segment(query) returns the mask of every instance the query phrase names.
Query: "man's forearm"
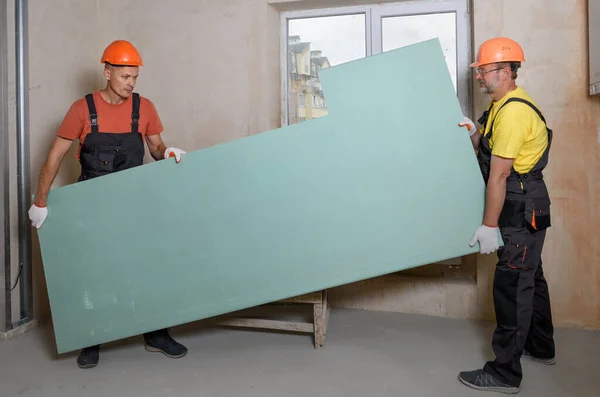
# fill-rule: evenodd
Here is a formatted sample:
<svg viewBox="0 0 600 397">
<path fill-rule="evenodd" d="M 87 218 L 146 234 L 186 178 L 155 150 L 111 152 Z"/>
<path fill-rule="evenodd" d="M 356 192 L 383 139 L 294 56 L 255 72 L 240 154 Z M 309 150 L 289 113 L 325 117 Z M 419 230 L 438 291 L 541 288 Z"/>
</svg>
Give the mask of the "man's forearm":
<svg viewBox="0 0 600 397">
<path fill-rule="evenodd" d="M 481 138 L 481 134 L 479 132 L 475 132 L 470 138 L 473 146 L 475 150 L 478 150 L 479 148 Z"/>
<path fill-rule="evenodd" d="M 151 156 L 157 161 L 165 159 L 164 158 L 164 152 L 165 152 L 167 148 L 165 144 L 161 143 L 156 149 L 150 152 Z"/>
<path fill-rule="evenodd" d="M 486 194 L 486 201 L 484 221 L 483 223 L 487 226 L 492 227 L 498 227 L 498 220 L 502 210 L 504 203 L 506 192 L 506 179 L 503 177 L 497 177 L 495 178 L 490 178 L 488 182 Z"/>
<path fill-rule="evenodd" d="M 37 206 L 42 207 L 46 206 L 47 199 L 50 188 L 58 172 L 61 163 L 61 159 L 49 156 L 41 169 L 38 184 L 37 191 L 34 202 Z"/>
</svg>

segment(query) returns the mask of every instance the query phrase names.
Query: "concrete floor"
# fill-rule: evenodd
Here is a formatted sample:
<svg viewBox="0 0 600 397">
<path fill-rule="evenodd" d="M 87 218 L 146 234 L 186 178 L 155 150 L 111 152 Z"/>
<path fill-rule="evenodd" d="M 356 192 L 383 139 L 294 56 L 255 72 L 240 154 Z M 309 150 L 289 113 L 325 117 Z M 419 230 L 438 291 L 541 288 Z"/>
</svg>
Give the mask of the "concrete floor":
<svg viewBox="0 0 600 397">
<path fill-rule="evenodd" d="M 269 397 L 317 396 L 322 397 L 408 396 L 415 397 L 463 397 L 500 394 L 475 391 L 462 385 L 457 379 L 458 371 L 480 367 L 492 355 L 490 347 L 492 324 L 401 314 L 333 309 L 326 341 L 323 349 L 313 350 L 311 337 L 305 335 L 211 328 L 201 323 L 174 328 L 171 334 L 190 349 L 188 355 L 175 361 L 157 353 L 149 353 L 144 350 L 141 337 L 110 344 L 101 349 L 100 363 L 95 369 L 81 370 L 76 365 L 76 352 L 55 358 L 52 332 L 47 325 L 9 342 L 0 342 L 0 397 L 136 396 Z M 585 397 L 600 396 L 600 332 L 591 332 L 559 329 L 556 333 L 557 349 L 557 364 L 551 367 L 523 360 L 525 377 L 519 396 Z"/>
</svg>

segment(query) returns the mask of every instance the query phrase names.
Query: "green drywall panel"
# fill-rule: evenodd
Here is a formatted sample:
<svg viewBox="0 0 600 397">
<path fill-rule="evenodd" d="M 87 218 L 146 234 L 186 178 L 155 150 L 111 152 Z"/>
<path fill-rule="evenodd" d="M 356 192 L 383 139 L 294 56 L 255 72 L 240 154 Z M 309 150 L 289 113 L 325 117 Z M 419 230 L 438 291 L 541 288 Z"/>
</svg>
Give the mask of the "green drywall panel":
<svg viewBox="0 0 600 397">
<path fill-rule="evenodd" d="M 456 126 L 462 115 L 438 40 L 425 42 L 320 71 L 329 116 L 188 153 L 178 165 L 172 159 L 52 190 L 48 198 L 49 217 L 38 232 L 59 353 L 140 334 L 147 331 L 197 320 L 475 252 L 479 249 L 468 245 L 473 233 L 482 221 L 485 189 L 466 129 Z"/>
</svg>

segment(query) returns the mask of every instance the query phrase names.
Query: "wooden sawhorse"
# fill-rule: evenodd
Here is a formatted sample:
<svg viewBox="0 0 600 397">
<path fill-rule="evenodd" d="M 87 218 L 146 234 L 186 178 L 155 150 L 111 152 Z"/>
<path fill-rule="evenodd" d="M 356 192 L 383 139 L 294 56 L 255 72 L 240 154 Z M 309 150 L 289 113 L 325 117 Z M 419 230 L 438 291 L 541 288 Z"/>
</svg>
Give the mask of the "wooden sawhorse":
<svg viewBox="0 0 600 397">
<path fill-rule="evenodd" d="M 313 322 L 307 322 L 288 321 L 278 320 L 273 320 L 257 318 L 229 317 L 224 316 L 216 319 L 215 324 L 230 327 L 267 329 L 294 332 L 309 333 L 314 335 L 314 346 L 316 350 L 323 345 L 325 340 L 329 317 L 329 306 L 327 300 L 327 290 L 320 291 L 282 300 L 271 304 L 263 305 L 262 307 L 272 306 L 281 304 L 288 305 L 313 305 Z"/>
</svg>

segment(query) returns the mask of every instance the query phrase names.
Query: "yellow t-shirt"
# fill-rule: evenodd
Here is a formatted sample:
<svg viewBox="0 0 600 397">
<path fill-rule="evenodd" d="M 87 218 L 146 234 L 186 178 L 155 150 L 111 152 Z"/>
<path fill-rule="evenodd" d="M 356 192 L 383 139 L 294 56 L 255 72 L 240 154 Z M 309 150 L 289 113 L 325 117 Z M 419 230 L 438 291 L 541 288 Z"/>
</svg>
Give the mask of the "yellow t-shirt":
<svg viewBox="0 0 600 397">
<path fill-rule="evenodd" d="M 498 110 L 509 98 L 516 97 L 527 100 L 540 109 L 534 101 L 520 86 L 516 89 L 506 94 L 503 98 L 492 105 L 484 133 L 487 135 L 494 119 L 494 128 L 490 143 L 492 154 L 501 157 L 514 159 L 513 167 L 520 174 L 529 172 L 542 156 L 548 144 L 548 137 L 545 124 L 533 109 L 526 104 L 518 102 L 512 102 L 503 107 L 498 115 Z"/>
</svg>

